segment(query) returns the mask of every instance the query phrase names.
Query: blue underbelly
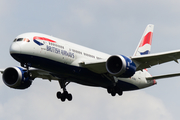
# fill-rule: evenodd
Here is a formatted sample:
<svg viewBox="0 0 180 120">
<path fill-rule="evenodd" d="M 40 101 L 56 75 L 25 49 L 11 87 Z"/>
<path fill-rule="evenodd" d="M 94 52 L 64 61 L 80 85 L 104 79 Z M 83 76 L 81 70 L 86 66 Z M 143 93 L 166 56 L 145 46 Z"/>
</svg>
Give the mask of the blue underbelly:
<svg viewBox="0 0 180 120">
<path fill-rule="evenodd" d="M 70 81 L 78 83 L 83 85 L 100 87 L 107 88 L 110 86 L 113 86 L 113 83 L 108 79 L 102 75 L 100 74 L 95 73 L 85 68 L 74 66 L 62 63 L 49 59 L 37 56 L 28 55 L 22 54 L 11 54 L 12 57 L 21 63 L 31 63 L 31 67 L 33 67 L 45 70 L 50 72 L 60 78 L 65 78 Z M 117 84 L 123 91 L 131 90 L 135 90 L 139 88 L 138 87 L 132 84 L 125 82 L 119 80 Z"/>
</svg>

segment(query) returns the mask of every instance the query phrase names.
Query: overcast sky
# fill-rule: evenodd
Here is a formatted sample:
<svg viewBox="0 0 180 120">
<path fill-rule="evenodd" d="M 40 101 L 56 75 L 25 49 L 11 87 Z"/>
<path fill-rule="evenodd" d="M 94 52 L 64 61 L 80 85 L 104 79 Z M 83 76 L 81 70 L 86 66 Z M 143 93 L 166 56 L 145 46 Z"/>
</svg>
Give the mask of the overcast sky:
<svg viewBox="0 0 180 120">
<path fill-rule="evenodd" d="M 47 2 L 43 0 L 33 0 L 29 1 L 21 0 L 0 0 L 0 56 L 0 68 L 6 68 L 10 66 L 18 66 L 19 64 L 9 55 L 9 47 L 15 37 L 22 33 L 29 32 L 38 32 L 47 34 L 98 50 L 110 54 L 121 54 L 129 56 L 133 55 L 142 34 L 147 24 L 154 24 L 155 26 L 153 37 L 151 53 L 156 53 L 180 49 L 180 1 L 176 0 L 120 0 L 92 0 L 88 1 L 80 0 L 73 1 L 67 0 L 52 0 Z M 50 120 L 101 120 L 99 119 L 108 120 L 146 120 L 179 120 L 180 116 L 179 112 L 180 110 L 180 77 L 159 80 L 157 85 L 141 90 L 129 92 L 124 92 L 123 96 L 119 97 L 120 96 L 113 97 L 108 94 L 104 88 L 96 88 L 79 85 L 71 82 L 66 89 L 73 94 L 73 99 L 71 102 L 67 101 L 63 103 L 55 97 L 56 93 L 60 88 L 58 82 L 54 81 L 50 82 L 46 80 L 36 79 L 31 87 L 25 90 L 15 90 L 7 87 L 2 81 L 2 75 L 0 75 L 0 120 L 30 120 L 35 119 Z M 150 68 L 149 71 L 152 75 L 157 75 L 178 72 L 180 72 L 180 65 L 174 62 L 163 64 Z"/>
</svg>

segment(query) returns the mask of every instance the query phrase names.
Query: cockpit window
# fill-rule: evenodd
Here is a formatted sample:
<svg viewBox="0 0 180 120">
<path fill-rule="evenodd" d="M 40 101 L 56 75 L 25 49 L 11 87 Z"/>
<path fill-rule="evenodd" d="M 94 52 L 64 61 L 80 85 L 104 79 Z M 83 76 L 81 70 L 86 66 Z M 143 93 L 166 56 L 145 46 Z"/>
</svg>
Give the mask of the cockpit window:
<svg viewBox="0 0 180 120">
<path fill-rule="evenodd" d="M 31 41 L 27 38 L 17 38 L 13 41 L 16 42 L 22 41 L 29 42 Z"/>
<path fill-rule="evenodd" d="M 23 38 L 18 38 L 17 41 L 23 41 Z"/>
<path fill-rule="evenodd" d="M 14 42 L 18 41 L 16 40 L 18 39 L 14 39 Z"/>
<path fill-rule="evenodd" d="M 23 38 L 25 39 L 22 41 L 29 42 L 31 41 L 27 38 Z"/>
</svg>

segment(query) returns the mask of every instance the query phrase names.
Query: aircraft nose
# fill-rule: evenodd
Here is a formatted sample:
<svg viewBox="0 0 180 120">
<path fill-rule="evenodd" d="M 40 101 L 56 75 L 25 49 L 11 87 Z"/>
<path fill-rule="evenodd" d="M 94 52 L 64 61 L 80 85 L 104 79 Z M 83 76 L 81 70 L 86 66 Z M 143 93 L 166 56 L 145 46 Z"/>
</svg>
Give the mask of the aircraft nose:
<svg viewBox="0 0 180 120">
<path fill-rule="evenodd" d="M 21 46 L 16 43 L 13 43 L 10 47 L 10 54 L 16 53 L 20 53 L 21 52 L 20 47 Z"/>
</svg>

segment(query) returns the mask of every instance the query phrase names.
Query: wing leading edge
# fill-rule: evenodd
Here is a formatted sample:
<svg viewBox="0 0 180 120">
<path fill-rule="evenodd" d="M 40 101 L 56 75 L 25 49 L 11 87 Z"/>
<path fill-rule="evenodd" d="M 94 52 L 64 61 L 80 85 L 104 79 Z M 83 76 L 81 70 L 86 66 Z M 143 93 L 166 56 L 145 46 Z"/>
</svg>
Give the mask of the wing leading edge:
<svg viewBox="0 0 180 120">
<path fill-rule="evenodd" d="M 103 74 L 101 73 L 106 73 L 107 72 L 106 67 L 106 63 L 107 59 L 103 59 L 99 60 L 93 60 L 89 61 L 87 60 L 79 62 L 80 66 L 83 67 L 84 67 L 96 73 Z"/>
<path fill-rule="evenodd" d="M 33 79 L 38 78 L 47 79 L 51 81 L 52 80 L 58 80 L 59 78 L 55 76 L 52 76 L 54 75 L 50 73 L 50 72 L 38 69 L 32 68 L 29 70 L 32 76 L 31 76 Z M 6 69 L 0 69 L 0 73 L 2 73 L 3 74 L 5 70 Z M 25 70 L 27 69 L 23 68 L 21 69 Z"/>
<path fill-rule="evenodd" d="M 176 50 L 176 51 L 165 52 L 161 53 L 153 54 L 138 56 L 135 56 L 131 57 L 132 61 L 136 64 L 137 70 L 141 70 L 146 68 L 150 68 L 152 66 L 168 62 L 172 61 L 176 61 L 174 62 L 178 63 L 178 59 L 180 59 L 180 50 Z"/>
<path fill-rule="evenodd" d="M 151 54 L 139 56 L 134 56 L 130 57 L 133 62 L 135 63 L 137 68 L 136 71 L 141 70 L 152 67 L 153 66 L 168 62 L 172 61 L 176 61 L 174 62 L 178 63 L 178 59 L 180 59 L 180 50 L 175 50 L 177 51 L 163 52 L 164 53 Z M 105 65 L 106 67 L 106 61 L 108 60 L 104 59 L 102 60 L 86 61 L 80 62 L 79 64 L 83 67 L 87 68 L 92 71 L 98 73 L 106 73 L 107 71 Z"/>
<path fill-rule="evenodd" d="M 49 81 L 54 80 L 59 80 L 59 78 L 47 71 L 46 71 L 39 69 L 31 69 L 29 70 L 32 75 L 32 78 L 35 78 L 33 79 L 37 78 L 48 79 Z"/>
</svg>

